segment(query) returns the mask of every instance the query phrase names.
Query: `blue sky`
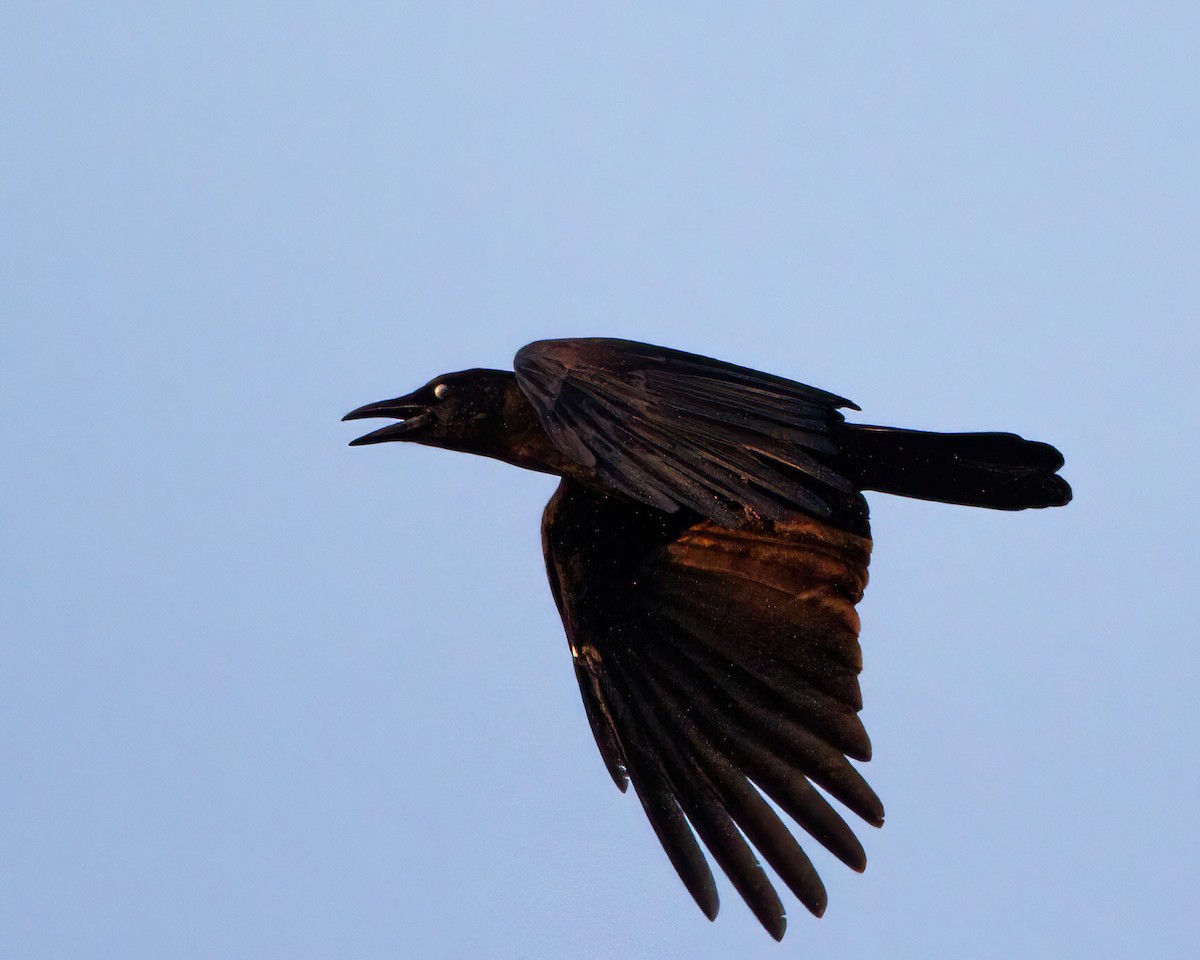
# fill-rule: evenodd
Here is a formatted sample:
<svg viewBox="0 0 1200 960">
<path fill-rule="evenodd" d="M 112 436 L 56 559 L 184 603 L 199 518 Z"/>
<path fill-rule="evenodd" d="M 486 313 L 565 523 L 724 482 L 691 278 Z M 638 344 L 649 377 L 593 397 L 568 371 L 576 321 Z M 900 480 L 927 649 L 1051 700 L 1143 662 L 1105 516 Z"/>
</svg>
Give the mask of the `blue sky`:
<svg viewBox="0 0 1200 960">
<path fill-rule="evenodd" d="M 781 4 L 379 3 L 13 3 L 0 11 L 3 469 L 0 682 L 0 952 L 5 958 L 876 957 L 1193 956 L 1200 943 L 1197 808 L 1196 485 L 1200 127 L 1199 10 L 1186 3 Z M 872 497 L 876 549 L 863 616 L 865 718 L 876 752 L 865 771 L 888 808 L 886 827 L 862 830 L 871 865 L 861 877 L 814 853 L 831 892 L 827 917 L 815 922 L 792 902 L 785 945 L 772 944 L 725 883 L 719 921 L 708 924 L 679 885 L 633 798 L 614 791 L 591 741 L 543 573 L 537 522 L 554 481 L 492 462 L 400 445 L 351 450 L 343 412 L 466 366 L 504 366 L 526 341 L 569 335 L 625 336 L 695 350 L 810 382 L 858 401 L 862 420 L 931 429 L 1008 429 L 1061 446 L 1077 499 L 1067 510 L 1005 514 Z"/>
</svg>

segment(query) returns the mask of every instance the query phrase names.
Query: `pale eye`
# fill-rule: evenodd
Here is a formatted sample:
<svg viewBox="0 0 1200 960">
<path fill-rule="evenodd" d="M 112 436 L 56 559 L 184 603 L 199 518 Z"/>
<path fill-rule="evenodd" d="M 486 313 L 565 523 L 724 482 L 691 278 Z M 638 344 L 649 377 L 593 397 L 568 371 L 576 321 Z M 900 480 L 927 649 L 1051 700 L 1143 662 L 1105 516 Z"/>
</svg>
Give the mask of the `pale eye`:
<svg viewBox="0 0 1200 960">
<path fill-rule="evenodd" d="M 436 399 L 442 399 L 446 397 L 449 392 L 449 388 L 445 383 L 435 385 L 433 392 Z"/>
</svg>

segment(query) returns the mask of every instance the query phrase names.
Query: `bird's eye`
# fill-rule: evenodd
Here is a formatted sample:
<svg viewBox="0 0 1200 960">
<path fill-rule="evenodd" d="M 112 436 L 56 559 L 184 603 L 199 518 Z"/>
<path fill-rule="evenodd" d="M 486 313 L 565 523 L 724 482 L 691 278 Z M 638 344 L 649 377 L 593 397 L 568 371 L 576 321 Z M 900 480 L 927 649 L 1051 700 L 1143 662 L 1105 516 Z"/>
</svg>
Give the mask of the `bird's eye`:
<svg viewBox="0 0 1200 960">
<path fill-rule="evenodd" d="M 446 397 L 449 392 L 449 388 L 446 384 L 442 383 L 436 385 L 433 390 L 434 396 L 438 399 L 442 399 Z"/>
</svg>

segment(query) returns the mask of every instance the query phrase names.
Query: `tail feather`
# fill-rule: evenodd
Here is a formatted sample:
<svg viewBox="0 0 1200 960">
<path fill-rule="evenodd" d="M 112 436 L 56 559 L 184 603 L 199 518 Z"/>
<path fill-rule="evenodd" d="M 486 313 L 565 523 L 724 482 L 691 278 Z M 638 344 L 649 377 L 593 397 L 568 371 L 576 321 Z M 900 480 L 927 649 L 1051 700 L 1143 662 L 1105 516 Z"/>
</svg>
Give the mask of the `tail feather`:
<svg viewBox="0 0 1200 960">
<path fill-rule="evenodd" d="M 860 488 L 928 500 L 1006 510 L 1016 510 L 1066 505 L 1073 496 L 1069 483 L 1056 473 L 1064 464 L 1062 453 L 1049 444 L 1027 440 L 1012 433 L 939 433 L 869 425 L 845 424 L 839 439 L 841 447 L 840 470 Z"/>
</svg>

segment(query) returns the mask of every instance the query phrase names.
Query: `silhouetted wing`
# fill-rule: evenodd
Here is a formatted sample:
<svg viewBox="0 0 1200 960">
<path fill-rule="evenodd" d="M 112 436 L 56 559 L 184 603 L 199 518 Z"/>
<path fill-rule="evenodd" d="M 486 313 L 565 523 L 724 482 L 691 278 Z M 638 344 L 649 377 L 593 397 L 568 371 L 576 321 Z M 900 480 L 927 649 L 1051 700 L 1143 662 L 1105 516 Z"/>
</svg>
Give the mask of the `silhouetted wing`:
<svg viewBox="0 0 1200 960">
<path fill-rule="evenodd" d="M 798 509 L 820 518 L 831 518 L 831 501 L 854 496 L 854 485 L 823 462 L 820 455 L 838 452 L 829 432 L 843 420 L 836 408 L 856 406 L 846 399 L 785 379 L 692 354 L 629 341 L 605 339 L 538 341 L 519 350 L 513 366 L 519 383 L 535 407 L 543 426 L 557 447 L 607 485 L 639 501 L 672 513 L 683 506 L 726 526 L 737 526 L 757 517 L 784 519 Z"/>
<path fill-rule="evenodd" d="M 703 842 L 766 929 L 778 940 L 786 928 L 783 907 L 751 848 L 752 843 L 806 907 L 819 916 L 827 904 L 824 886 L 808 858 L 759 791 L 766 794 L 815 839 L 856 871 L 865 868 L 865 854 L 855 835 L 813 783 L 873 825 L 882 824 L 883 805 L 846 757 L 868 760 L 871 746 L 860 720 L 858 617 L 854 608 L 865 586 L 871 542 L 802 515 L 757 530 L 724 528 L 685 513 L 671 515 L 565 479 L 545 511 L 542 534 L 549 578 L 564 623 L 589 722 L 609 772 L 621 789 L 631 780 L 653 828 L 685 885 L 710 920 L 719 906 L 713 878 L 695 835 Z"/>
</svg>

